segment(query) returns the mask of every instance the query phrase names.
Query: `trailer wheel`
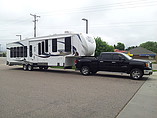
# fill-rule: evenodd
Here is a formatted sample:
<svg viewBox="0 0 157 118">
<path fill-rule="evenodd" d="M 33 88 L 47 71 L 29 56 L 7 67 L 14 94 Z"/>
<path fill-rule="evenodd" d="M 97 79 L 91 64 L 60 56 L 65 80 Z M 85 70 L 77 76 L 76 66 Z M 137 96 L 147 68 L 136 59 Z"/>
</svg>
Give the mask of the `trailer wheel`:
<svg viewBox="0 0 157 118">
<path fill-rule="evenodd" d="M 33 70 L 33 66 L 29 65 L 28 66 L 28 70 L 31 71 Z"/>
<path fill-rule="evenodd" d="M 43 67 L 39 67 L 40 70 L 43 70 Z"/>
<path fill-rule="evenodd" d="M 130 77 L 135 80 L 136 80 L 140 79 L 143 75 L 143 73 L 140 69 L 136 68 L 134 69 L 132 69 L 130 73 Z"/>
<path fill-rule="evenodd" d="M 44 70 L 47 70 L 48 68 L 48 66 L 43 67 Z"/>
<path fill-rule="evenodd" d="M 24 71 L 28 70 L 28 66 L 24 64 L 23 67 L 23 69 Z"/>
<path fill-rule="evenodd" d="M 80 71 L 82 75 L 86 75 L 85 76 L 90 74 L 90 70 L 88 66 L 83 66 Z"/>
</svg>

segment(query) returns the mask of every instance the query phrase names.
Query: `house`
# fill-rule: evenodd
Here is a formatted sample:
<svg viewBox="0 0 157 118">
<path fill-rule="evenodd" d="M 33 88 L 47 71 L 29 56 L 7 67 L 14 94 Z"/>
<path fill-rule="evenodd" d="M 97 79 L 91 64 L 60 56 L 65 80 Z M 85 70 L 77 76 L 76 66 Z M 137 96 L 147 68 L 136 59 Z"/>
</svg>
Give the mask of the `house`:
<svg viewBox="0 0 157 118">
<path fill-rule="evenodd" d="M 142 47 L 136 47 L 138 48 L 134 48 L 128 51 L 129 53 L 133 54 L 133 58 L 140 59 L 144 59 L 149 60 L 147 59 L 151 60 L 155 60 L 155 58 L 157 54 L 153 52 Z"/>
</svg>

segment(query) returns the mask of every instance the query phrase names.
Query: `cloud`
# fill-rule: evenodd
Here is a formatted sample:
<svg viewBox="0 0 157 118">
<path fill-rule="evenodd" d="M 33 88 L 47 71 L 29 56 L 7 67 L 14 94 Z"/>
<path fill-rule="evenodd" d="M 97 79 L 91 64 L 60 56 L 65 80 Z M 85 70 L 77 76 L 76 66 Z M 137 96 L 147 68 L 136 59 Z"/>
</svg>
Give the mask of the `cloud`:
<svg viewBox="0 0 157 118">
<path fill-rule="evenodd" d="M 29 37 L 33 37 L 33 18 L 29 13 L 36 14 L 42 17 L 37 21 L 37 36 L 50 35 L 50 34 L 61 33 L 68 30 L 76 32 L 85 32 L 85 22 L 81 19 L 86 17 L 89 21 L 89 33 L 94 35 L 96 37 L 98 36 L 103 38 L 107 42 L 112 45 L 116 44 L 118 42 L 126 43 L 126 47 L 134 45 L 139 45 L 139 44 L 150 40 L 153 41 L 157 41 L 157 37 L 156 33 L 157 29 L 157 6 L 156 8 L 157 3 L 152 0 L 147 1 L 143 1 L 119 0 L 121 1 L 113 0 L 96 0 L 98 1 L 92 0 L 78 0 L 80 1 L 68 0 L 65 1 L 61 0 L 47 0 L 41 1 L 33 0 L 12 0 L 14 1 L 6 0 L 1 0 L 0 9 L 0 44 L 3 44 L 17 40 L 16 34 L 21 34 L 23 38 Z"/>
</svg>

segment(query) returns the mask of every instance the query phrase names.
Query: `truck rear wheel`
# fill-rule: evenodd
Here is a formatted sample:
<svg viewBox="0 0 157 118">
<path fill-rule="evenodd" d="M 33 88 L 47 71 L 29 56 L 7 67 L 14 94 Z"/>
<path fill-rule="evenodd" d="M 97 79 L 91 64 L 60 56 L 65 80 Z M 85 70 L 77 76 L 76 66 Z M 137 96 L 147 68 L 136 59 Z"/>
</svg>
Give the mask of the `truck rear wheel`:
<svg viewBox="0 0 157 118">
<path fill-rule="evenodd" d="M 130 77 L 135 80 L 136 80 L 140 79 L 143 75 L 143 73 L 140 69 L 136 68 L 134 69 L 132 69 L 130 73 Z"/>
<path fill-rule="evenodd" d="M 90 74 L 90 70 L 88 66 L 83 66 L 80 71 L 82 75 L 89 75 Z"/>
</svg>

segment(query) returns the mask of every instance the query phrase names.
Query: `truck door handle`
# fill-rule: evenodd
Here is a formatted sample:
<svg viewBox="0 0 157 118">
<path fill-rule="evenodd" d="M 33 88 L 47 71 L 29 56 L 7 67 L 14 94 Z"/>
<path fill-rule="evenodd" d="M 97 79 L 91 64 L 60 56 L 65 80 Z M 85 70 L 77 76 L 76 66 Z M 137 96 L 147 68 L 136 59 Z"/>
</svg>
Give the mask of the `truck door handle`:
<svg viewBox="0 0 157 118">
<path fill-rule="evenodd" d="M 117 62 L 112 62 L 112 64 L 116 63 Z"/>
<path fill-rule="evenodd" d="M 104 61 L 99 61 L 102 63 Z"/>
</svg>

